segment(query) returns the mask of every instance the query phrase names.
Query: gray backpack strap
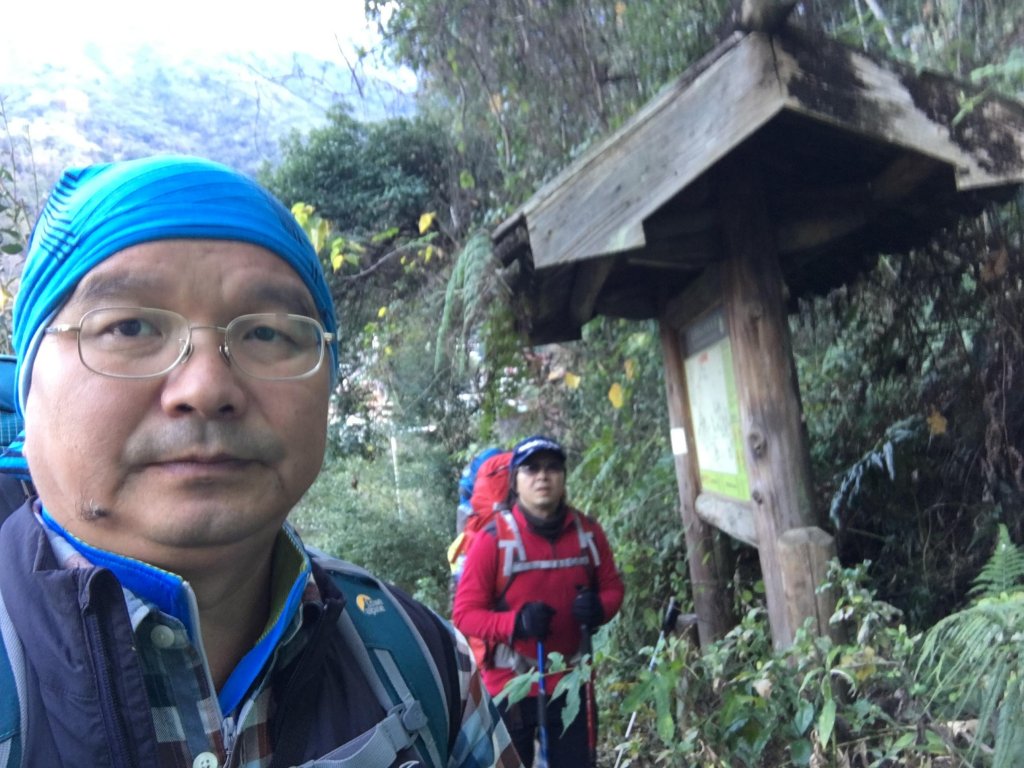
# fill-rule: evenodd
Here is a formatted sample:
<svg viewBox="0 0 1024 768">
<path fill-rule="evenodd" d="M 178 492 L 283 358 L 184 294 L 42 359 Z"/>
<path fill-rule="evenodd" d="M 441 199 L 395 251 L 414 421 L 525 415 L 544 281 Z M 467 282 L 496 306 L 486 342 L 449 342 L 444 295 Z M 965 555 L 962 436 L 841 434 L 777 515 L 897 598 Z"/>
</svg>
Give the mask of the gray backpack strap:
<svg viewBox="0 0 1024 768">
<path fill-rule="evenodd" d="M 21 642 L 15 631 L 1 594 L 0 595 L 0 667 L 0 768 L 17 768 L 21 765 L 24 736 L 22 725 L 27 719 L 24 702 L 25 676 L 24 657 Z"/>
<path fill-rule="evenodd" d="M 578 510 L 571 510 L 574 520 L 581 551 L 583 553 L 589 553 L 590 564 L 592 569 L 600 566 L 601 561 L 600 554 L 595 542 L 593 532 L 586 531 L 583 524 L 581 514 Z"/>
<path fill-rule="evenodd" d="M 296 768 L 371 768 L 392 766 L 398 758 L 400 752 L 414 745 L 413 734 L 426 726 L 426 718 L 417 704 L 412 710 L 401 704 L 389 712 L 386 718 L 372 728 L 327 755 L 303 764 Z"/>
<path fill-rule="evenodd" d="M 447 764 L 449 720 L 447 698 L 440 673 L 415 624 L 387 587 L 365 570 L 344 561 L 323 556 L 311 549 L 318 564 L 326 570 L 347 596 L 346 606 L 338 621 L 339 632 L 388 716 L 377 726 L 336 751 L 337 759 L 350 762 L 332 762 L 335 754 L 323 756 L 316 764 L 329 768 L 390 766 L 401 750 L 413 746 L 430 766 L 441 768 Z"/>
</svg>

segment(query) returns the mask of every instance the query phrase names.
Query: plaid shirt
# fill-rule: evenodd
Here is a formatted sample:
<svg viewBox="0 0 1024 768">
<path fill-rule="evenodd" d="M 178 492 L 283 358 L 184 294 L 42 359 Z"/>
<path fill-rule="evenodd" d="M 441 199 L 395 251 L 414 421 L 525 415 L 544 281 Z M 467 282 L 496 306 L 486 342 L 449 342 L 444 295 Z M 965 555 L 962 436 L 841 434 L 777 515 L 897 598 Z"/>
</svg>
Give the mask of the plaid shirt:
<svg viewBox="0 0 1024 768">
<path fill-rule="evenodd" d="M 286 617 L 280 605 L 274 607 L 267 631 L 282 621 L 284 631 L 266 664 L 256 671 L 242 700 L 228 713 L 223 713 L 201 645 L 194 642 L 184 621 L 161 611 L 152 603 L 125 589 L 124 593 L 132 623 L 159 746 L 159 768 L 267 768 L 273 758 L 269 730 L 272 713 L 271 671 L 284 667 L 300 653 L 308 640 L 309 627 L 303 624 L 301 606 Z M 462 718 L 458 736 L 452 746 L 447 768 L 521 768 L 522 764 L 480 680 L 465 640 L 456 632 L 456 656 L 462 704 Z M 291 556 L 279 560 L 306 563 L 296 572 L 274 574 L 279 583 L 305 581 L 301 604 L 321 603 L 321 596 L 310 571 L 307 556 L 295 534 L 287 527 L 278 540 L 278 548 L 289 548 Z M 93 567 L 78 542 L 72 543 L 65 533 L 51 529 L 47 529 L 50 542 L 64 568 Z M 194 615 L 195 601 L 187 584 L 182 585 Z M 199 626 L 193 614 L 191 626 Z"/>
</svg>

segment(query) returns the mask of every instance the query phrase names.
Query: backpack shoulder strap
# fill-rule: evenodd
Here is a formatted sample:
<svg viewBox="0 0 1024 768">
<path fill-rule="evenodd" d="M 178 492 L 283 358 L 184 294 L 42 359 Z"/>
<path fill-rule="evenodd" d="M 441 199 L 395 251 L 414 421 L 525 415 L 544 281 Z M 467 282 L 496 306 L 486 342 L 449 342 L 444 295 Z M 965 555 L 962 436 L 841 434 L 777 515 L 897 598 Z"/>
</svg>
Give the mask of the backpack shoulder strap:
<svg viewBox="0 0 1024 768">
<path fill-rule="evenodd" d="M 496 603 L 500 604 L 508 591 L 515 573 L 515 564 L 526 561 L 525 549 L 519 527 L 510 508 L 503 508 L 495 513 L 493 521 L 495 536 L 500 560 L 495 583 Z"/>
<path fill-rule="evenodd" d="M 24 661 L 21 643 L 15 631 L 0 593 L 0 674 L 0 768 L 16 768 L 21 765 L 23 736 L 22 727 L 25 717 L 19 693 L 24 687 Z"/>
<path fill-rule="evenodd" d="M 593 530 L 595 524 L 593 520 L 574 508 L 569 508 L 574 520 L 581 552 L 588 557 L 588 571 L 591 581 L 594 580 L 596 569 L 600 566 L 601 560 L 600 553 L 597 546 Z"/>
<path fill-rule="evenodd" d="M 429 766 L 441 768 L 447 764 L 450 723 L 449 709 L 441 674 L 416 625 L 388 587 L 362 568 L 340 560 L 314 554 L 318 564 L 326 570 L 346 596 L 345 609 L 339 618 L 339 630 L 382 706 L 388 714 L 352 756 L 352 765 L 362 768 L 391 764 L 402 749 L 414 746 Z"/>
</svg>

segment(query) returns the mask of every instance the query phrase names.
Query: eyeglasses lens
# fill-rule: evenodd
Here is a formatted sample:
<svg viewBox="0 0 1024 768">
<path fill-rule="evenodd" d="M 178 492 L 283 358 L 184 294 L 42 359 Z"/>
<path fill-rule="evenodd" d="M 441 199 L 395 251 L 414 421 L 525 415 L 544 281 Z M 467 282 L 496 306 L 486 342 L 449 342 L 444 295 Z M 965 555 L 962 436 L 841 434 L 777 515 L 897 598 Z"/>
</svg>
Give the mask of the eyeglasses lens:
<svg viewBox="0 0 1024 768">
<path fill-rule="evenodd" d="M 239 316 L 225 328 L 199 325 L 191 326 L 186 318 L 174 312 L 152 308 L 95 308 L 82 317 L 78 336 L 80 357 L 86 366 L 99 373 L 116 377 L 131 378 L 155 377 L 167 373 L 187 357 L 192 333 L 201 330 L 222 331 L 225 335 L 223 351 L 234 365 L 253 378 L 272 380 L 302 378 L 318 370 L 324 355 L 324 331 L 316 320 L 300 315 L 265 313 Z"/>
</svg>

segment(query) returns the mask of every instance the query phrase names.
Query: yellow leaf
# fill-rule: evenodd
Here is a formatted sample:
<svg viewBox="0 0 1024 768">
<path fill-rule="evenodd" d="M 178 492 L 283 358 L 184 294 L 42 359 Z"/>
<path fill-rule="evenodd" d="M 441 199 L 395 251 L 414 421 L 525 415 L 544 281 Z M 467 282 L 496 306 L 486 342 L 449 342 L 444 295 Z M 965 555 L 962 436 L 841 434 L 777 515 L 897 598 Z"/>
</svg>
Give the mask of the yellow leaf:
<svg viewBox="0 0 1024 768">
<path fill-rule="evenodd" d="M 633 380 L 635 377 L 636 367 L 636 363 L 634 359 L 629 358 L 624 361 L 624 369 L 627 380 Z"/>
<path fill-rule="evenodd" d="M 301 202 L 296 202 L 291 208 L 291 212 L 298 222 L 303 226 L 305 226 L 305 224 L 312 212 L 312 206 Z"/>
<path fill-rule="evenodd" d="M 429 213 L 424 213 L 420 216 L 418 225 L 420 234 L 424 234 L 432 225 L 436 217 L 436 212 L 427 212 Z"/>
<path fill-rule="evenodd" d="M 564 377 L 565 385 L 571 390 L 577 390 L 581 382 L 581 377 L 571 372 L 567 372 Z"/>
<path fill-rule="evenodd" d="M 847 669 L 858 682 L 862 682 L 873 676 L 877 670 L 877 666 L 875 662 L 875 652 L 872 647 L 868 646 L 852 654 L 845 654 L 841 657 L 840 664 L 842 667 Z"/>
<path fill-rule="evenodd" d="M 434 253 L 434 249 L 432 245 L 428 245 L 423 254 L 423 259 L 425 263 L 429 263 Z"/>
<path fill-rule="evenodd" d="M 387 307 L 385 306 L 381 306 L 378 310 L 377 314 L 378 318 L 383 318 L 386 316 L 387 312 Z"/>
<path fill-rule="evenodd" d="M 339 270 L 343 264 L 345 260 L 345 256 L 343 252 L 332 253 L 331 260 L 332 268 L 335 272 Z"/>
<path fill-rule="evenodd" d="M 330 226 L 327 221 L 317 217 L 313 226 L 307 228 L 307 232 L 314 247 L 314 250 L 318 253 L 323 250 L 329 234 Z"/>
<path fill-rule="evenodd" d="M 931 436 L 936 436 L 945 434 L 947 430 L 948 422 L 946 418 L 933 406 L 927 419 L 928 424 Z"/>
<path fill-rule="evenodd" d="M 607 395 L 609 400 L 614 408 L 617 409 L 621 408 L 624 402 L 624 394 L 622 386 L 616 382 L 610 388 Z"/>
</svg>

